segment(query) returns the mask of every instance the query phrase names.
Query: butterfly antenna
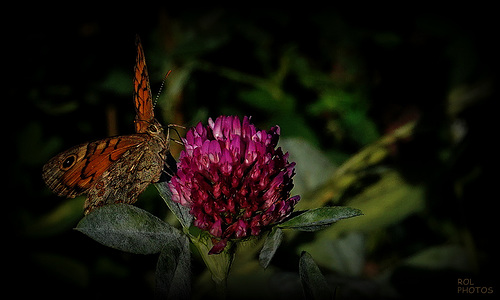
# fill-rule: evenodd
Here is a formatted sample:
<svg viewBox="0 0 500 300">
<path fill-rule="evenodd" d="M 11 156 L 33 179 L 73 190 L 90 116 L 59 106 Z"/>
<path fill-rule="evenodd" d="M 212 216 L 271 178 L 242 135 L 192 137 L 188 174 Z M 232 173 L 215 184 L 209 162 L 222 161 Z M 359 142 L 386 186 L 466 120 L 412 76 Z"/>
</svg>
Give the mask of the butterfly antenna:
<svg viewBox="0 0 500 300">
<path fill-rule="evenodd" d="M 163 88 L 165 84 L 167 78 L 171 72 L 171 70 L 170 69 L 164 77 L 162 81 L 161 85 L 157 94 L 155 98 L 155 100 L 153 104 L 153 107 L 155 107 L 158 101 Z"/>
</svg>

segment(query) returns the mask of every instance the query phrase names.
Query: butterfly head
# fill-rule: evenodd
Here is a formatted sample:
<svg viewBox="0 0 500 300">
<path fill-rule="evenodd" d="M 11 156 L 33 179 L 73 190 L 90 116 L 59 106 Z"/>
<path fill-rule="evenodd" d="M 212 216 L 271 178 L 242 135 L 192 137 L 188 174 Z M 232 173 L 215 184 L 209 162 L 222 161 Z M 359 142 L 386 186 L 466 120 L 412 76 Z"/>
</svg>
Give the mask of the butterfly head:
<svg viewBox="0 0 500 300">
<path fill-rule="evenodd" d="M 163 126 L 155 119 L 153 119 L 149 124 L 146 131 L 148 133 L 151 135 L 156 135 L 160 133 L 163 133 Z"/>
<path fill-rule="evenodd" d="M 163 126 L 159 121 L 154 118 L 151 120 L 146 122 L 142 121 L 142 122 L 147 124 L 147 127 L 145 127 L 145 131 L 141 133 L 144 133 L 148 135 L 152 138 L 155 139 L 159 139 L 161 142 L 161 144 L 168 144 L 168 138 L 166 134 L 165 133 Z"/>
</svg>

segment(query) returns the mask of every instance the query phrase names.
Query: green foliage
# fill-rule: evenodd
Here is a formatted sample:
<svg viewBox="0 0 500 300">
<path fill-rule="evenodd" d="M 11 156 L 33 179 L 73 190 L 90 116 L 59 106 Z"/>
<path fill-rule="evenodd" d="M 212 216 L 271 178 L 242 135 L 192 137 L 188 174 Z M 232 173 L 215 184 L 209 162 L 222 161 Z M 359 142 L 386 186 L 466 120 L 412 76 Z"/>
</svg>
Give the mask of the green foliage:
<svg viewBox="0 0 500 300">
<path fill-rule="evenodd" d="M 183 228 L 189 228 L 191 224 L 193 218 L 189 211 L 189 209 L 171 200 L 171 193 L 167 183 L 165 182 L 161 182 L 154 185 L 155 186 L 166 204 L 171 211 L 180 223 Z"/>
<path fill-rule="evenodd" d="M 178 299 L 191 299 L 191 258 L 188 238 L 184 236 L 179 236 L 176 242 L 170 244 L 164 245 L 159 257 L 157 264 L 155 277 L 156 291 L 157 298 Z"/>
<path fill-rule="evenodd" d="M 159 253 L 165 245 L 178 242 L 176 241 L 182 236 L 178 229 L 174 228 L 147 212 L 134 206 L 123 204 L 118 204 L 114 205 L 107 205 L 82 219 L 78 224 L 76 229 L 102 244 L 106 246 L 120 250 L 137 254 L 150 254 Z"/>
<path fill-rule="evenodd" d="M 354 209 L 347 207 L 324 207 L 320 208 L 317 208 L 302 212 L 288 220 L 278 225 L 279 227 L 293 229 L 303 231 L 315 231 L 327 228 L 334 223 L 340 220 L 357 216 L 362 215 L 362 212 L 358 209 Z"/>
<path fill-rule="evenodd" d="M 189 299 L 191 283 L 190 273 L 190 242 L 194 245 L 211 273 L 218 290 L 220 296 L 225 298 L 227 281 L 234 254 L 233 247 L 229 247 L 222 254 L 210 255 L 209 250 L 212 246 L 209 235 L 192 226 L 185 217 L 186 209 L 178 206 L 170 199 L 170 191 L 164 188 L 165 184 L 161 183 L 156 185 L 169 207 L 173 207 L 173 212 L 184 227 L 185 234 L 144 210 L 128 204 L 119 204 L 107 205 L 94 211 L 82 219 L 75 229 L 104 245 L 119 250 L 136 254 L 153 254 L 160 253 L 156 270 L 156 294 L 162 297 L 172 297 L 176 299 Z M 325 207 L 302 212 L 272 229 L 266 240 L 259 256 L 261 266 L 267 268 L 281 242 L 283 234 L 280 228 L 308 231 L 315 231 L 326 228 L 339 220 L 356 216 L 362 214 L 359 210 L 342 207 Z M 317 281 L 322 278 L 314 274 L 315 270 L 310 270 L 311 262 L 305 262 L 302 266 L 301 277 L 306 278 L 304 284 L 307 294 L 316 289 Z"/>
<path fill-rule="evenodd" d="M 299 267 L 299 271 L 302 285 L 304 290 L 305 298 L 307 300 L 333 299 L 333 294 L 325 278 L 309 253 L 303 251 L 300 258 Z"/>
<path fill-rule="evenodd" d="M 136 254 L 151 254 L 160 253 L 156 270 L 156 296 L 180 299 L 190 299 L 191 271 L 189 240 L 180 231 L 147 212 L 134 206 L 123 204 L 105 206 L 91 213 L 79 222 L 76 229 L 102 244 L 119 250 Z"/>
<path fill-rule="evenodd" d="M 260 250 L 259 259 L 260 265 L 264 268 L 268 267 L 278 248 L 281 244 L 283 237 L 283 231 L 279 226 L 275 226 L 269 233 L 265 240 L 264 244 L 261 251 Z"/>
</svg>

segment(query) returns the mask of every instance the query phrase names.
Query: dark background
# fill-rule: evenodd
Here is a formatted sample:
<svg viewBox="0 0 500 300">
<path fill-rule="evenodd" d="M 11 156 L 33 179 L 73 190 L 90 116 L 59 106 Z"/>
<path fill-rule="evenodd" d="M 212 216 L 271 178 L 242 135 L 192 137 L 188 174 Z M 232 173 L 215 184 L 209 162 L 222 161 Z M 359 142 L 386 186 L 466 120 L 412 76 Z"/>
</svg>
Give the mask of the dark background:
<svg viewBox="0 0 500 300">
<path fill-rule="evenodd" d="M 297 287 L 298 254 L 305 244 L 320 251 L 312 254 L 333 286 L 337 286 L 338 298 L 402 298 L 427 296 L 466 297 L 478 296 L 457 294 L 458 279 L 471 278 L 476 286 L 486 286 L 498 293 L 498 258 L 496 249 L 496 143 L 498 110 L 492 106 L 497 99 L 496 78 L 498 59 L 496 16 L 492 7 L 392 7 L 388 8 L 334 7 L 322 9 L 181 9 L 160 5 L 114 9 L 81 6 L 66 8 L 33 7 L 12 10 L 13 17 L 3 24 L 3 144 L 7 151 L 7 179 L 3 197 L 4 261 L 7 284 L 17 296 L 34 295 L 58 298 L 147 298 L 153 295 L 156 256 L 139 256 L 106 248 L 72 229 L 82 217 L 83 198 L 66 200 L 53 195 L 41 180 L 41 168 L 50 157 L 78 143 L 133 132 L 132 82 L 136 34 L 141 35 L 149 69 L 152 89 L 155 95 L 167 70 L 173 69 L 159 98 L 156 113 L 163 124 L 173 123 L 189 126 L 222 114 L 251 115 L 256 125 L 264 129 L 279 123 L 283 139 L 293 139 L 315 149 L 334 169 L 403 125 L 415 122 L 416 128 L 410 135 L 385 148 L 384 157 L 373 164 L 356 163 L 357 176 L 340 195 L 335 194 L 321 205 L 343 204 L 355 207 L 360 195 L 368 197 L 364 218 L 370 217 L 370 208 L 383 210 L 367 224 L 359 223 L 331 233 L 292 236 L 284 244 L 266 275 L 232 271 L 249 282 L 260 276 L 271 276 L 284 291 L 271 292 L 274 298 L 287 298 Z M 137 204 L 160 217 L 170 218 L 155 189 L 148 189 Z M 398 195 L 370 197 L 370 187 L 388 186 L 389 177 L 411 188 Z M 344 252 L 321 253 L 318 244 L 362 250 L 358 256 L 339 259 L 331 265 L 327 257 L 341 257 Z M 321 185 L 296 183 L 306 205 L 316 189 L 329 191 L 328 179 L 321 179 Z M 322 171 L 297 160 L 298 176 L 322 177 Z M 384 206 L 389 198 L 406 204 L 412 195 L 416 204 L 403 212 Z M 196 288 L 207 282 L 200 262 L 194 261 L 193 275 Z M 340 261 L 346 265 L 361 264 L 355 273 L 335 265 Z M 173 146 L 176 158 L 181 148 Z"/>
</svg>

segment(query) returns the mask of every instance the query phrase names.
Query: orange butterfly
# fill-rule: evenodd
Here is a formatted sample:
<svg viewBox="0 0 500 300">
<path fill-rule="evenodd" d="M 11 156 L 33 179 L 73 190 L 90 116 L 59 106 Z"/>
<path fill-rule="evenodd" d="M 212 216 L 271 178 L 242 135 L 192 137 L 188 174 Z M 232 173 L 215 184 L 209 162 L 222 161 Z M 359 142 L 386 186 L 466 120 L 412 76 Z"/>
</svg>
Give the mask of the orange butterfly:
<svg viewBox="0 0 500 300">
<path fill-rule="evenodd" d="M 141 192 L 152 182 L 157 182 L 171 176 L 176 170 L 176 161 L 171 155 L 169 149 L 169 135 L 164 132 L 163 127 L 154 117 L 154 107 L 144 53 L 141 43 L 138 36 L 136 40 L 137 50 L 134 83 L 134 100 L 136 115 L 134 122 L 136 134 L 117 136 L 75 146 L 55 156 L 43 166 L 43 178 L 50 189 L 60 196 L 72 198 L 83 193 L 87 193 L 84 211 L 86 215 L 96 208 L 107 204 L 118 203 L 134 203 Z"/>
</svg>

